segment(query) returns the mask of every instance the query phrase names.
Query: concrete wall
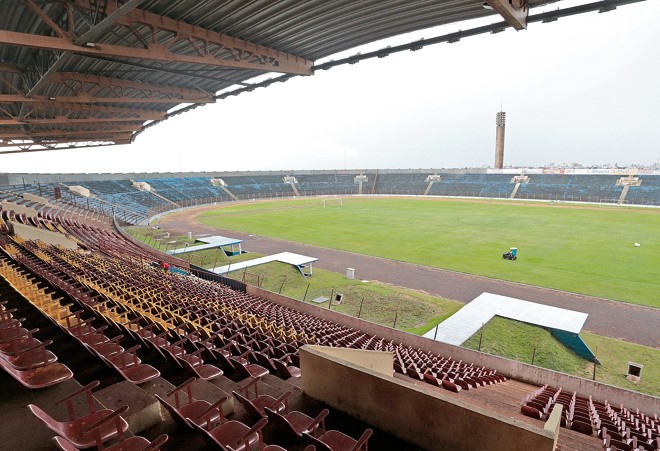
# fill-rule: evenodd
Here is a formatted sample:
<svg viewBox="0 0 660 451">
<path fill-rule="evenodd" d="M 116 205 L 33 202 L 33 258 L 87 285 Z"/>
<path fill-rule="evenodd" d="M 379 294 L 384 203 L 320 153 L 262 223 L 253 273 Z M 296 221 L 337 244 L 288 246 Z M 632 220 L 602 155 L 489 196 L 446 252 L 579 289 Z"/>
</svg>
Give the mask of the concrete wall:
<svg viewBox="0 0 660 451">
<path fill-rule="evenodd" d="M 45 243 L 55 245 L 59 245 L 69 249 L 77 249 L 77 242 L 66 237 L 63 234 L 50 231 L 29 226 L 13 221 L 9 221 L 10 224 L 15 234 L 27 240 L 39 240 Z"/>
<path fill-rule="evenodd" d="M 33 194 L 29 193 L 23 193 L 22 197 L 27 200 L 34 202 L 40 203 L 45 205 L 49 205 L 49 201 L 47 198 Z"/>
<path fill-rule="evenodd" d="M 635 392 L 550 370 L 464 348 L 443 343 L 348 316 L 328 309 L 305 303 L 252 286 L 247 286 L 247 292 L 273 301 L 282 305 L 325 319 L 409 346 L 416 349 L 421 348 L 437 354 L 469 362 L 495 370 L 511 378 L 539 386 L 546 384 L 556 387 L 561 387 L 565 390 L 574 391 L 583 396 L 593 395 L 594 399 L 637 408 L 649 415 L 660 412 L 660 398 Z"/>
<path fill-rule="evenodd" d="M 426 449 L 476 450 L 485 451 L 517 450 L 553 451 L 556 438 L 555 433 L 508 417 L 489 412 L 483 412 L 455 397 L 406 382 L 350 362 L 356 358 L 355 354 L 349 352 L 346 360 L 341 358 L 342 349 L 316 346 L 304 346 L 300 351 L 302 376 L 301 387 L 306 394 L 401 438 Z M 372 351 L 361 351 L 362 355 L 373 354 L 385 355 L 392 362 L 392 354 Z"/>
<path fill-rule="evenodd" d="M 34 217 L 37 216 L 37 210 L 32 208 L 21 205 L 11 202 L 0 202 L 0 206 L 2 207 L 2 210 L 10 211 L 11 210 L 18 214 L 25 214 L 28 216 Z"/>
</svg>

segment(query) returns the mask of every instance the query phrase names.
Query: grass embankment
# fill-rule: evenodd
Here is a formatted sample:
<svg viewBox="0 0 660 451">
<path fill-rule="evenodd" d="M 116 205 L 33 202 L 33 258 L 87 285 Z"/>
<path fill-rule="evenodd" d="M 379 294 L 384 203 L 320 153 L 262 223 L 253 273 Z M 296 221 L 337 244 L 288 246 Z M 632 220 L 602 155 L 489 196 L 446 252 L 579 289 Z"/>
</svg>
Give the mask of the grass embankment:
<svg viewBox="0 0 660 451">
<path fill-rule="evenodd" d="M 267 201 L 228 206 L 203 213 L 198 220 L 213 227 L 240 231 L 425 265 L 651 306 L 660 308 L 658 293 L 660 277 L 660 211 L 652 209 L 625 208 L 513 202 L 493 202 L 437 199 L 385 198 L 343 198 L 343 206 L 335 205 L 324 208 L 321 199 Z M 503 261 L 500 256 L 511 246 L 518 246 L 520 258 L 515 262 Z"/>
<path fill-rule="evenodd" d="M 457 311 L 463 304 L 437 297 L 422 292 L 371 281 L 350 280 L 339 274 L 324 270 L 314 269 L 313 276 L 305 279 L 298 270 L 287 264 L 276 262 L 253 267 L 244 270 L 230 273 L 229 277 L 245 281 L 254 285 L 260 284 L 264 289 L 326 308 L 382 325 L 393 327 L 396 320 L 396 328 L 418 334 L 424 333 Z M 339 293 L 343 295 L 341 305 L 329 305 L 328 301 L 317 304 L 311 301 L 320 297 L 328 298 Z"/>
<path fill-rule="evenodd" d="M 579 357 L 553 337 L 549 331 L 539 327 L 499 317 L 495 317 L 484 326 L 480 351 L 527 363 L 531 363 L 535 342 L 537 346 L 534 365 L 589 379 L 593 378 L 593 363 Z M 596 354 L 601 363 L 596 368 L 596 381 L 656 396 L 660 395 L 660 350 L 605 337 L 589 332 L 583 332 L 579 335 Z M 641 382 L 635 385 L 625 378 L 629 360 L 644 365 Z M 478 332 L 462 345 L 471 349 L 478 349 L 481 332 Z"/>
</svg>

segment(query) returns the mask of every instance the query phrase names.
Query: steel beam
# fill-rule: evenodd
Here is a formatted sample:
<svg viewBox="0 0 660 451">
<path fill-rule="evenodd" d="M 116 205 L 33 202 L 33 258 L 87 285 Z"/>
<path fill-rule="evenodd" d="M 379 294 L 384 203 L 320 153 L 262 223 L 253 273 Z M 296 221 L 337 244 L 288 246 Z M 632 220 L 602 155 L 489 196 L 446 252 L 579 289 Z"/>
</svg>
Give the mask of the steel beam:
<svg viewBox="0 0 660 451">
<path fill-rule="evenodd" d="M 297 63 L 290 60 L 272 60 L 269 64 L 249 62 L 243 59 L 220 59 L 211 54 L 197 55 L 180 54 L 170 52 L 167 45 L 161 44 L 153 44 L 145 49 L 101 43 L 88 43 L 91 45 L 75 45 L 71 39 L 0 30 L 0 44 L 12 45 L 74 53 L 83 55 L 104 56 L 123 58 L 131 58 L 171 63 L 175 62 L 227 68 L 256 70 L 260 71 L 290 73 L 301 75 L 312 75 L 312 62 L 301 58 Z"/>
<path fill-rule="evenodd" d="M 72 149 L 100 147 L 119 145 L 127 145 L 132 142 L 132 138 L 127 138 L 117 137 L 116 139 L 108 140 L 90 140 L 72 143 L 67 141 L 58 142 L 56 141 L 50 141 L 45 143 L 33 142 L 26 143 L 22 142 L 18 143 L 14 142 L 0 142 L 0 148 L 6 147 L 9 148 L 19 148 L 15 150 L 0 151 L 0 155 L 9 154 L 24 153 L 55 150 L 64 149 Z"/>
<path fill-rule="evenodd" d="M 40 7 L 35 4 L 33 0 L 24 0 L 29 9 L 30 9 L 35 13 L 56 33 L 61 37 L 66 37 L 70 35 L 60 28 Z"/>
<path fill-rule="evenodd" d="M 129 13 L 117 19 L 114 24 L 131 28 L 135 25 L 146 25 L 149 29 L 149 34 L 146 39 L 148 46 L 171 55 L 182 56 L 178 54 L 173 54 L 168 51 L 169 47 L 181 42 L 188 42 L 189 46 L 193 53 L 197 53 L 202 60 L 231 61 L 218 58 L 218 52 L 228 52 L 232 55 L 234 62 L 248 64 L 247 67 L 233 65 L 229 67 L 306 75 L 313 75 L 313 61 L 268 47 L 258 45 L 230 36 L 153 13 L 138 9 L 132 9 Z M 160 30 L 169 35 L 166 42 L 160 43 L 153 42 Z M 90 9 L 90 0 L 76 0 L 76 6 L 85 9 Z M 107 6 L 107 14 L 112 14 L 116 8 L 115 3 L 109 2 Z"/>
<path fill-rule="evenodd" d="M 175 96 L 185 103 L 191 102 L 196 103 L 200 100 L 207 100 L 201 103 L 213 102 L 212 95 L 201 90 L 158 85 L 114 78 L 71 72 L 59 72 L 52 75 L 49 80 L 53 83 L 64 83 L 68 81 L 76 82 L 83 86 L 89 84 L 97 86 L 101 88 L 106 87 L 119 88 L 123 91 L 124 88 L 142 93 L 148 97 L 156 93 L 160 93 L 171 96 Z"/>
<path fill-rule="evenodd" d="M 141 127 L 131 126 L 123 124 L 118 125 L 108 129 L 59 130 L 29 131 L 23 134 L 21 131 L 0 133 L 0 139 L 7 140 L 42 138 L 52 137 L 68 139 L 69 141 L 73 141 L 72 137 L 99 136 L 103 136 L 120 133 L 131 133 L 138 131 Z"/>
<path fill-rule="evenodd" d="M 97 113 L 102 113 L 110 115 L 115 115 L 119 114 L 125 116 L 142 120 L 151 120 L 162 119 L 166 117 L 166 111 L 131 108 L 108 106 L 94 104 L 72 103 L 53 101 L 38 102 L 38 101 L 29 103 L 32 110 L 37 110 L 41 111 L 51 109 L 65 110 L 78 112 Z"/>
<path fill-rule="evenodd" d="M 126 14 L 144 2 L 146 0 L 129 0 L 119 7 L 114 9 L 113 14 L 109 15 L 99 23 L 78 38 L 73 41 L 76 44 L 83 44 L 86 42 L 95 41 L 113 26 L 114 21 Z M 69 59 L 73 54 L 70 52 L 65 52 L 59 56 L 53 64 L 30 89 L 28 92 L 28 96 L 35 94 L 42 88 L 46 86 L 49 78 L 52 74 L 57 72 Z"/>
<path fill-rule="evenodd" d="M 41 125 L 62 124 L 71 125 L 92 124 L 122 122 L 133 122 L 141 124 L 143 121 L 150 120 L 157 120 L 157 115 L 152 116 L 154 117 L 148 118 L 120 117 L 98 118 L 99 117 L 84 118 L 76 118 L 72 119 L 65 116 L 60 116 L 52 118 L 46 118 L 32 119 L 28 118 L 24 119 L 0 119 L 0 126 L 17 125 Z"/>
<path fill-rule="evenodd" d="M 41 103 L 51 101 L 55 102 L 66 103 L 101 104 L 105 103 L 144 104 L 168 104 L 191 103 L 213 103 L 215 100 L 198 99 L 194 101 L 192 100 L 183 101 L 177 98 L 148 98 L 118 97 L 114 98 L 108 97 L 95 97 L 90 95 L 84 94 L 76 96 L 33 96 L 30 98 L 20 95 L 4 94 L 0 94 L 0 103 L 15 103 L 19 102 L 30 103 L 34 102 Z"/>
<path fill-rule="evenodd" d="M 0 72 L 5 72 L 19 74 L 23 73 L 23 70 L 17 65 L 12 64 L 5 62 L 0 62 Z"/>
<path fill-rule="evenodd" d="M 505 21 L 515 29 L 519 31 L 527 28 L 527 17 L 529 13 L 529 7 L 526 0 L 485 0 L 488 5 L 489 5 L 502 16 Z"/>
</svg>

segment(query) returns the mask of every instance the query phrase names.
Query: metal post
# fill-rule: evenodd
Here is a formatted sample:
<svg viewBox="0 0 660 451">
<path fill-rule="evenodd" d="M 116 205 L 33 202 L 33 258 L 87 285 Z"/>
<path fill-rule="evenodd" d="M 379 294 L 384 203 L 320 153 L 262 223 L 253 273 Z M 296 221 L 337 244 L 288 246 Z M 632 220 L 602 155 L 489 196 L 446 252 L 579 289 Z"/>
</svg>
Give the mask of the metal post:
<svg viewBox="0 0 660 451">
<path fill-rule="evenodd" d="M 361 301 L 358 314 L 358 318 L 361 318 L 361 314 L 364 300 L 364 296 L 363 296 Z"/>
<path fill-rule="evenodd" d="M 482 325 L 480 329 L 480 336 L 478 350 L 481 351 L 482 342 L 483 336 L 483 329 L 485 325 L 483 322 Z M 436 335 L 437 333 L 437 327 L 436 329 Z M 439 328 L 439 325 L 438 326 Z M 435 340 L 435 337 L 434 338 Z"/>
<path fill-rule="evenodd" d="M 328 309 L 331 309 L 332 302 L 334 295 L 334 287 L 331 292 L 331 294 L 328 305 Z"/>
<path fill-rule="evenodd" d="M 437 337 L 437 333 L 439 328 L 439 324 L 437 324 L 435 329 L 434 336 L 433 340 L 435 341 Z M 480 351 L 481 343 L 481 337 L 480 340 L 479 349 Z"/>
<path fill-rule="evenodd" d="M 394 323 L 393 324 L 392 328 L 395 329 L 396 329 L 396 325 L 398 317 L 398 310 L 397 308 L 395 315 Z"/>
<path fill-rule="evenodd" d="M 535 344 L 533 349 L 533 353 L 531 363 L 531 365 L 534 365 L 535 356 L 537 348 L 538 341 L 538 337 L 537 335 L 535 342 Z"/>
<path fill-rule="evenodd" d="M 592 378 L 594 382 L 596 380 L 596 376 L 597 358 L 597 352 L 598 348 L 596 346 L 594 354 L 593 371 L 593 376 Z"/>
</svg>

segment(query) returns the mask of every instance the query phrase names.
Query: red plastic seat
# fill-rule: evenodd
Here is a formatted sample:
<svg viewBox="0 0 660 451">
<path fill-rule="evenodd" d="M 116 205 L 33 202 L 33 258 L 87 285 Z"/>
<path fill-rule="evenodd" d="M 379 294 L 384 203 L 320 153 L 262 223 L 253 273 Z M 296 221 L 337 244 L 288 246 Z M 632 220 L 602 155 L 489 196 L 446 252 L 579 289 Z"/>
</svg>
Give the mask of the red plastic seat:
<svg viewBox="0 0 660 451">
<path fill-rule="evenodd" d="M 201 364 L 197 366 L 194 366 L 188 361 L 177 357 L 183 368 L 187 370 L 191 373 L 200 378 L 206 380 L 211 380 L 216 378 L 224 374 L 222 370 L 210 364 Z"/>
<path fill-rule="evenodd" d="M 316 418 L 312 418 L 301 412 L 297 411 L 293 411 L 286 413 L 281 413 L 273 411 L 269 407 L 265 407 L 264 409 L 270 422 L 279 430 L 287 432 L 292 436 L 302 437 L 304 432 L 310 433 L 315 435 L 320 426 L 321 435 L 325 433 L 325 418 L 329 413 L 328 409 L 322 410 Z"/>
<path fill-rule="evenodd" d="M 83 433 L 93 434 L 96 440 L 96 446 L 98 450 L 117 451 L 151 451 L 158 450 L 168 440 L 168 436 L 164 434 L 158 437 L 152 442 L 140 436 L 130 437 L 125 439 L 122 429 L 122 424 L 123 420 L 120 415 L 128 410 L 128 406 L 123 406 L 104 416 L 84 429 Z M 120 442 L 106 448 L 103 446 L 103 438 L 99 432 L 103 426 L 109 424 L 114 425 Z M 69 439 L 58 436 L 53 438 L 62 451 L 77 451 L 79 450 Z"/>
<path fill-rule="evenodd" d="M 107 451 L 158 451 L 162 445 L 166 443 L 168 439 L 167 435 L 163 434 L 151 442 L 144 438 L 139 436 L 128 438 L 118 443 L 107 448 L 98 448 L 99 450 L 103 449 Z M 79 448 L 75 447 L 71 442 L 64 438 L 58 436 L 53 438 L 59 448 L 64 451 L 79 451 Z"/>
<path fill-rule="evenodd" d="M 364 446 L 366 451 L 368 448 L 368 440 L 373 433 L 372 429 L 366 429 L 358 440 L 356 440 L 339 431 L 333 430 L 328 431 L 319 437 L 317 438 L 308 433 L 303 433 L 317 448 L 318 450 L 333 451 L 355 451 L 359 450 Z"/>
<path fill-rule="evenodd" d="M 29 331 L 21 326 L 21 322 L 18 320 L 12 320 L 11 322 L 0 328 L 0 343 L 3 343 L 11 341 L 23 335 Z"/>
<path fill-rule="evenodd" d="M 263 450 L 263 441 L 262 430 L 268 421 L 265 417 L 260 420 L 251 428 L 240 422 L 235 420 L 229 421 L 225 420 L 221 412 L 221 424 L 213 428 L 203 428 L 193 423 L 193 427 L 203 433 L 209 441 L 219 446 L 221 450 L 234 451 L 249 451 L 256 442 L 259 450 Z M 209 422 L 208 427 L 213 423 Z"/>
<path fill-rule="evenodd" d="M 162 398 L 157 393 L 155 396 L 172 416 L 174 420 L 188 427 L 193 427 L 189 422 L 190 421 L 200 426 L 205 426 L 207 421 L 215 422 L 219 420 L 220 416 L 215 410 L 221 409 L 221 405 L 228 399 L 226 396 L 212 404 L 204 400 L 196 400 L 192 394 L 192 384 L 197 378 L 190 378 L 182 384 L 177 387 L 166 394 L 168 397 L 174 395 L 175 401 L 174 405 Z M 180 403 L 180 394 L 184 389 L 187 395 L 187 403 Z"/>
<path fill-rule="evenodd" d="M 110 366 L 114 369 L 123 377 L 127 380 L 137 385 L 150 381 L 160 376 L 160 372 L 151 365 L 139 363 L 139 361 L 136 352 L 141 346 L 137 345 L 113 357 L 113 360 L 104 359 L 110 364 Z M 120 365 L 119 365 L 114 362 L 120 362 Z"/>
<path fill-rule="evenodd" d="M 98 436 L 102 442 L 104 442 L 118 435 L 118 429 L 124 432 L 128 429 L 128 423 L 119 417 L 122 421 L 119 421 L 120 427 L 117 427 L 115 423 L 110 424 L 106 422 L 101 425 L 93 431 L 85 432 L 88 426 L 96 422 L 113 413 L 113 411 L 108 409 L 96 410 L 96 406 L 92 394 L 92 389 L 98 386 L 99 382 L 95 381 L 70 394 L 64 398 L 56 402 L 56 406 L 65 402 L 69 418 L 67 421 L 57 421 L 37 406 L 30 404 L 28 407 L 32 413 L 46 425 L 50 429 L 58 435 L 63 437 L 70 441 L 76 447 L 83 449 L 89 448 L 97 444 Z M 88 414 L 78 418 L 75 418 L 73 399 L 80 395 L 85 395 L 89 410 Z"/>
<path fill-rule="evenodd" d="M 259 351 L 254 351 L 252 353 L 255 357 L 258 364 L 263 367 L 273 372 L 279 371 L 275 365 L 274 361 L 265 354 Z"/>
<path fill-rule="evenodd" d="M 461 391 L 461 387 L 447 380 L 442 380 L 441 382 L 441 386 L 446 389 L 453 392 L 457 393 Z"/>
<path fill-rule="evenodd" d="M 539 419 L 539 420 L 543 419 L 543 413 L 541 412 L 537 409 L 533 407 L 531 407 L 527 405 L 522 405 L 521 408 L 521 413 L 532 418 Z"/>
<path fill-rule="evenodd" d="M 291 378 L 300 378 L 301 376 L 300 368 L 293 366 L 289 366 L 284 363 L 280 360 L 276 359 L 272 359 L 272 360 L 276 367 L 278 372 L 283 376 L 285 380 Z"/>
<path fill-rule="evenodd" d="M 32 389 L 38 389 L 52 386 L 73 378 L 73 374 L 67 366 L 60 363 L 52 363 L 46 364 L 40 363 L 35 366 L 22 370 L 17 369 L 5 361 L 0 358 L 0 366 L 17 381 L 27 388 Z"/>
<path fill-rule="evenodd" d="M 9 354 L 0 353 L 0 359 L 4 359 L 8 363 L 17 369 L 22 370 L 49 363 L 53 363 L 57 361 L 57 356 L 44 348 L 52 343 L 52 339 L 40 344 L 36 344 L 17 353 L 7 353 Z"/>
<path fill-rule="evenodd" d="M 259 395 L 258 390 L 258 383 L 262 378 L 255 378 L 238 390 L 244 393 L 232 391 L 233 395 L 241 404 L 251 416 L 257 418 L 262 417 L 266 418 L 265 406 L 277 412 L 288 412 L 288 398 L 292 392 L 287 392 L 276 399 L 269 395 Z M 250 387 L 254 387 L 254 397 L 250 399 Z"/>
<path fill-rule="evenodd" d="M 267 369 L 259 365 L 255 364 L 251 364 L 240 360 L 236 357 L 233 357 L 230 359 L 236 372 L 244 378 L 258 378 L 270 373 Z"/>
</svg>

